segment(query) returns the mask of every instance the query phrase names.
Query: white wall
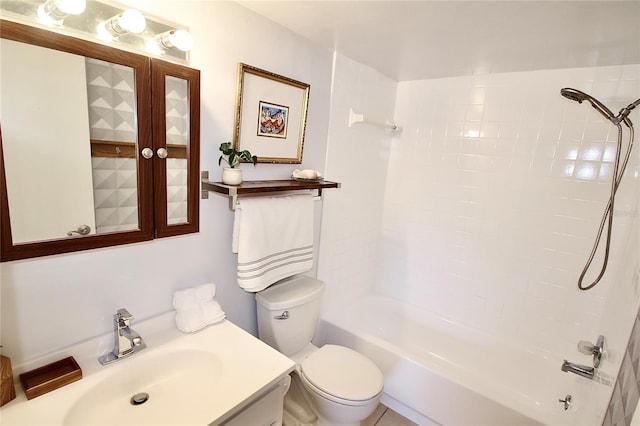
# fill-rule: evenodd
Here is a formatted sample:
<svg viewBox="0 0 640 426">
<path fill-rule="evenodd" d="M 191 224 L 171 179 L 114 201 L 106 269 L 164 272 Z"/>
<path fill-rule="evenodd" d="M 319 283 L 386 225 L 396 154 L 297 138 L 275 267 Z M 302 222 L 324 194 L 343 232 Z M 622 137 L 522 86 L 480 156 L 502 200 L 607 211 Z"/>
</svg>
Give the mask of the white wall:
<svg viewBox="0 0 640 426">
<path fill-rule="evenodd" d="M 112 330 L 112 316 L 119 307 L 126 307 L 139 321 L 172 309 L 171 298 L 174 290 L 212 281 L 218 285 L 217 298 L 231 320 L 254 334 L 257 330 L 253 295 L 244 292 L 237 286 L 234 275 L 236 260 L 230 249 L 233 216 L 225 198 L 212 194 L 210 199 L 200 201 L 200 234 L 158 240 L 151 242 L 2 264 L 1 323 L 3 354 L 10 356 L 14 364 Z M 221 172 L 217 164 L 219 143 L 233 139 L 237 62 L 243 62 L 311 84 L 307 129 L 303 165 L 280 165 L 260 164 L 256 167 L 243 165 L 245 179 L 287 178 L 296 167 L 324 170 L 329 111 L 332 58 L 331 53 L 308 42 L 233 3 L 227 2 L 135 1 L 136 7 L 161 17 L 190 26 L 195 41 L 190 65 L 201 70 L 201 169 L 210 171 L 211 180 L 219 180 Z M 319 227 L 319 214 L 315 219 Z"/>
<path fill-rule="evenodd" d="M 592 291 L 580 292 L 575 284 L 590 249 L 609 194 L 617 129 L 586 103 L 581 105 L 559 96 L 562 87 L 573 87 L 594 95 L 616 112 L 639 96 L 640 90 L 639 65 L 501 74 L 399 83 L 395 119 L 405 130 L 392 146 L 387 181 L 377 291 L 543 351 L 572 357 L 578 339 L 594 340 L 602 329 L 609 298 L 628 301 L 614 308 L 633 314 L 638 307 L 631 280 L 622 282 L 616 278 L 637 274 L 637 230 L 640 152 L 636 146 L 617 199 L 610 268 L 601 283 Z M 631 118 L 640 123 L 640 116 L 634 112 Z"/>
</svg>

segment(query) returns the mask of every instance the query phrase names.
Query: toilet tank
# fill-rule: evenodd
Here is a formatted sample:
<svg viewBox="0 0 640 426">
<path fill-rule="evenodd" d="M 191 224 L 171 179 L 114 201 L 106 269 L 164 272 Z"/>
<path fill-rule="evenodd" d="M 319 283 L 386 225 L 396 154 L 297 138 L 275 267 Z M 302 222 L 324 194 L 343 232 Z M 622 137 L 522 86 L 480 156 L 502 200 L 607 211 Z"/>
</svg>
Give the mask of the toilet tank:
<svg viewBox="0 0 640 426">
<path fill-rule="evenodd" d="M 289 356 L 294 354 L 309 344 L 314 336 L 320 311 L 322 292 L 324 288 L 324 282 L 306 276 L 299 276 L 286 279 L 256 294 L 258 329 L 260 339 L 285 355 Z"/>
</svg>

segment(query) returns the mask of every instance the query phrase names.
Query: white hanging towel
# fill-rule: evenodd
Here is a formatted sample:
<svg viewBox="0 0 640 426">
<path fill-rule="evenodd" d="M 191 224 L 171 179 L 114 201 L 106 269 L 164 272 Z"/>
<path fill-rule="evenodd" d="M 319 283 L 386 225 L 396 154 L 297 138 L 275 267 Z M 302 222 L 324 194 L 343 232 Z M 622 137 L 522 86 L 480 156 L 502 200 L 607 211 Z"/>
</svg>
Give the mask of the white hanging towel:
<svg viewBox="0 0 640 426">
<path fill-rule="evenodd" d="M 237 280 L 240 287 L 249 292 L 258 292 L 281 279 L 310 270 L 313 266 L 313 232 L 314 222 L 313 217 L 314 207 L 312 194 L 286 196 L 245 198 L 239 201 L 236 211 L 241 210 L 235 216 L 233 249 L 237 248 L 238 258 Z"/>
</svg>

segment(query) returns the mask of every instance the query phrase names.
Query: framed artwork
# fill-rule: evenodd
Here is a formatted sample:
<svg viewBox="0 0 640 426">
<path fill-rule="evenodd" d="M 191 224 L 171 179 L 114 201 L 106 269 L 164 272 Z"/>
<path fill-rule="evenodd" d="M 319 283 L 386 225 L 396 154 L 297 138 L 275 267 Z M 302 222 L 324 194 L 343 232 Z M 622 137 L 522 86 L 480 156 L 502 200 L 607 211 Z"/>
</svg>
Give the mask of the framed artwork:
<svg viewBox="0 0 640 426">
<path fill-rule="evenodd" d="M 257 156 L 260 163 L 283 163 L 300 164 L 302 160 L 310 85 L 248 65 L 240 63 L 238 69 L 238 83 L 236 103 L 236 126 L 234 138 L 234 147 L 239 150 L 249 150 L 252 154 Z"/>
</svg>

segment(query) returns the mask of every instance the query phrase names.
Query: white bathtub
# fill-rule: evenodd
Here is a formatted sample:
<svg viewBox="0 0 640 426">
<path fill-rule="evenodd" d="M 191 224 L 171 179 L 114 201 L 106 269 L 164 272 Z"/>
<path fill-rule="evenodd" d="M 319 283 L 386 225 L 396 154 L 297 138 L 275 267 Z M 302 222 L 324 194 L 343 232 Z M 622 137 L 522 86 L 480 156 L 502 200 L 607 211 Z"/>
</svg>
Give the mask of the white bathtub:
<svg viewBox="0 0 640 426">
<path fill-rule="evenodd" d="M 410 305 L 380 296 L 369 296 L 338 313 L 323 314 L 317 335 L 319 344 L 332 343 L 350 347 L 368 356 L 382 369 L 385 376 L 385 386 L 382 402 L 419 424 L 466 425 L 601 425 L 612 389 L 611 385 L 595 382 L 560 370 L 562 359 L 525 350 L 507 342 L 418 309 Z M 573 406 L 566 411 L 558 400 L 568 394 L 572 394 Z M 585 360 L 578 353 L 574 362 Z"/>
</svg>

